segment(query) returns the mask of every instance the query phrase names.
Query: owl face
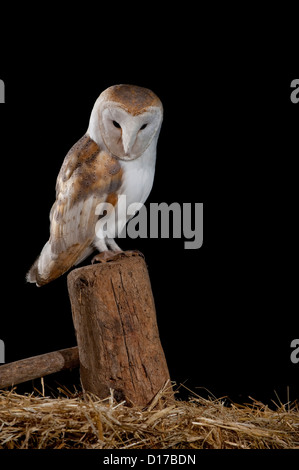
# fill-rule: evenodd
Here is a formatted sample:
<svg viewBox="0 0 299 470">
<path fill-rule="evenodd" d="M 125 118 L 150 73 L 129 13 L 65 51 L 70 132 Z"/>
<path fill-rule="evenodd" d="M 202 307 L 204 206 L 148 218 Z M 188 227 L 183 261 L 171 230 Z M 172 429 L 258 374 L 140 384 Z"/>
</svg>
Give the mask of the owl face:
<svg viewBox="0 0 299 470">
<path fill-rule="evenodd" d="M 135 116 L 119 106 L 109 102 L 100 107 L 99 124 L 103 140 L 106 146 L 111 153 L 118 158 L 124 160 L 133 160 L 141 156 L 150 144 L 154 136 L 156 135 L 161 123 L 161 114 L 158 108 L 153 108 Z"/>
<path fill-rule="evenodd" d="M 111 87 L 101 94 L 95 105 L 91 118 L 91 122 L 90 126 L 91 136 L 99 145 L 101 139 L 108 150 L 113 156 L 125 161 L 134 160 L 141 156 L 149 146 L 155 137 L 158 138 L 163 116 L 163 112 L 161 103 L 157 96 L 149 90 L 140 87 L 129 85 L 119 85 Z"/>
</svg>

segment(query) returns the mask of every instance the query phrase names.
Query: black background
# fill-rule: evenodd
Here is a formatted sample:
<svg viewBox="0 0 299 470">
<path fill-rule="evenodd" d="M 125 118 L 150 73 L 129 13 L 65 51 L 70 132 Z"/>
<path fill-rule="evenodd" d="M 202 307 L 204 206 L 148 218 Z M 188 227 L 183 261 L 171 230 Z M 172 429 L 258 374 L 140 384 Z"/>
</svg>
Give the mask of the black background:
<svg viewBox="0 0 299 470">
<path fill-rule="evenodd" d="M 288 61 L 271 55 L 267 48 L 252 50 L 250 45 L 239 48 L 212 44 L 208 36 L 202 37 L 199 32 L 184 40 L 165 37 L 162 43 L 150 39 L 162 33 L 158 24 L 129 36 L 126 27 L 116 41 L 111 31 L 102 38 L 95 19 L 89 19 L 92 35 L 81 28 L 81 23 L 66 23 L 64 40 L 55 41 L 56 25 L 52 24 L 48 38 L 42 35 L 43 25 L 36 26 L 31 36 L 19 35 L 16 42 L 12 32 L 2 55 L 1 77 L 6 84 L 6 104 L 0 105 L 2 178 L 2 298 L 0 336 L 6 344 L 6 362 L 76 345 L 66 284 L 66 275 L 40 289 L 25 283 L 25 275 L 48 238 L 49 223 L 48 214 L 54 201 L 56 178 L 66 152 L 86 131 L 92 106 L 101 91 L 113 84 L 130 83 L 150 88 L 159 96 L 164 106 L 164 120 L 158 144 L 154 186 L 146 205 L 152 202 L 204 202 L 204 244 L 199 250 L 185 250 L 183 240 L 148 239 L 126 240 L 120 244 L 125 249 L 137 248 L 144 253 L 149 270 L 156 306 L 160 335 L 172 379 L 201 395 L 228 396 L 231 400 L 247 401 L 250 396 L 268 403 L 299 399 L 298 365 L 290 362 L 290 342 L 298 336 L 298 318 L 296 298 L 298 257 L 296 191 L 297 180 L 295 168 L 297 157 L 299 106 L 290 102 L 290 83 L 299 73 Z M 45 384 L 55 388 L 57 381 L 63 385 L 80 387 L 78 370 L 45 379 Z M 32 383 L 18 387 L 20 391 L 32 391 Z"/>
</svg>

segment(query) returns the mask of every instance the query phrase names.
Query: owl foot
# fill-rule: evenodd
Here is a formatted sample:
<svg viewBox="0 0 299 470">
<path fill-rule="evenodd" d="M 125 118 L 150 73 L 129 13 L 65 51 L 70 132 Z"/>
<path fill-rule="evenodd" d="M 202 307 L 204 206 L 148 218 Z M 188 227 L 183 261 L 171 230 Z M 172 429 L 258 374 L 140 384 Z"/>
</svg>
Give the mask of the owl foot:
<svg viewBox="0 0 299 470">
<path fill-rule="evenodd" d="M 144 258 L 144 256 L 140 251 L 136 250 L 118 251 L 114 251 L 108 250 L 103 252 L 99 253 L 92 258 L 91 263 L 93 264 L 96 262 L 104 263 L 117 260 L 125 257 L 136 256 L 140 256 Z"/>
<path fill-rule="evenodd" d="M 139 250 L 128 250 L 121 253 L 123 254 L 123 255 L 128 257 L 133 256 L 140 256 L 144 258 L 143 252 L 142 254 Z"/>
<path fill-rule="evenodd" d="M 120 255 L 123 253 L 121 252 L 116 252 L 111 250 L 107 250 L 100 253 L 99 253 L 92 258 L 91 263 L 93 264 L 96 262 L 105 263 L 114 259 L 114 260 L 119 258 L 119 254 Z"/>
</svg>

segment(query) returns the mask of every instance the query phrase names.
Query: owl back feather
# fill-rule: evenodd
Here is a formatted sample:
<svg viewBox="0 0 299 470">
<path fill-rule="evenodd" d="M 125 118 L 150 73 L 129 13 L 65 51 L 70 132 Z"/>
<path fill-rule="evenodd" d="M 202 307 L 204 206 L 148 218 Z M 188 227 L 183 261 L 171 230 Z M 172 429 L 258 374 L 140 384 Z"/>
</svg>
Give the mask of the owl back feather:
<svg viewBox="0 0 299 470">
<path fill-rule="evenodd" d="M 26 275 L 26 280 L 39 286 L 45 285 L 63 274 L 75 265 L 82 261 L 94 251 L 93 242 L 95 238 L 95 228 L 98 217 L 96 213 L 96 208 L 99 203 L 106 201 L 108 197 L 117 192 L 121 185 L 122 175 L 122 170 L 119 162 L 100 149 L 94 141 L 86 134 L 72 148 L 66 156 L 57 179 L 56 190 L 56 200 L 50 212 L 50 239 L 45 245 L 40 255 Z"/>
</svg>

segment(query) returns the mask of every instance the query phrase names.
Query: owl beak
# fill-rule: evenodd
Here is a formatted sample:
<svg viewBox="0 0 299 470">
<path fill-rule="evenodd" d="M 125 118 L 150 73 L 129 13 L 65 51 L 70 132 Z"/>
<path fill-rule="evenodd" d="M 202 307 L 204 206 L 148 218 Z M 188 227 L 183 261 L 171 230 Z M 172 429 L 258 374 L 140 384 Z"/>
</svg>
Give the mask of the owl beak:
<svg viewBox="0 0 299 470">
<path fill-rule="evenodd" d="M 124 128 L 122 131 L 122 140 L 125 156 L 129 155 L 134 144 L 137 136 L 137 129 L 135 127 L 131 126 L 128 128 Z"/>
</svg>

